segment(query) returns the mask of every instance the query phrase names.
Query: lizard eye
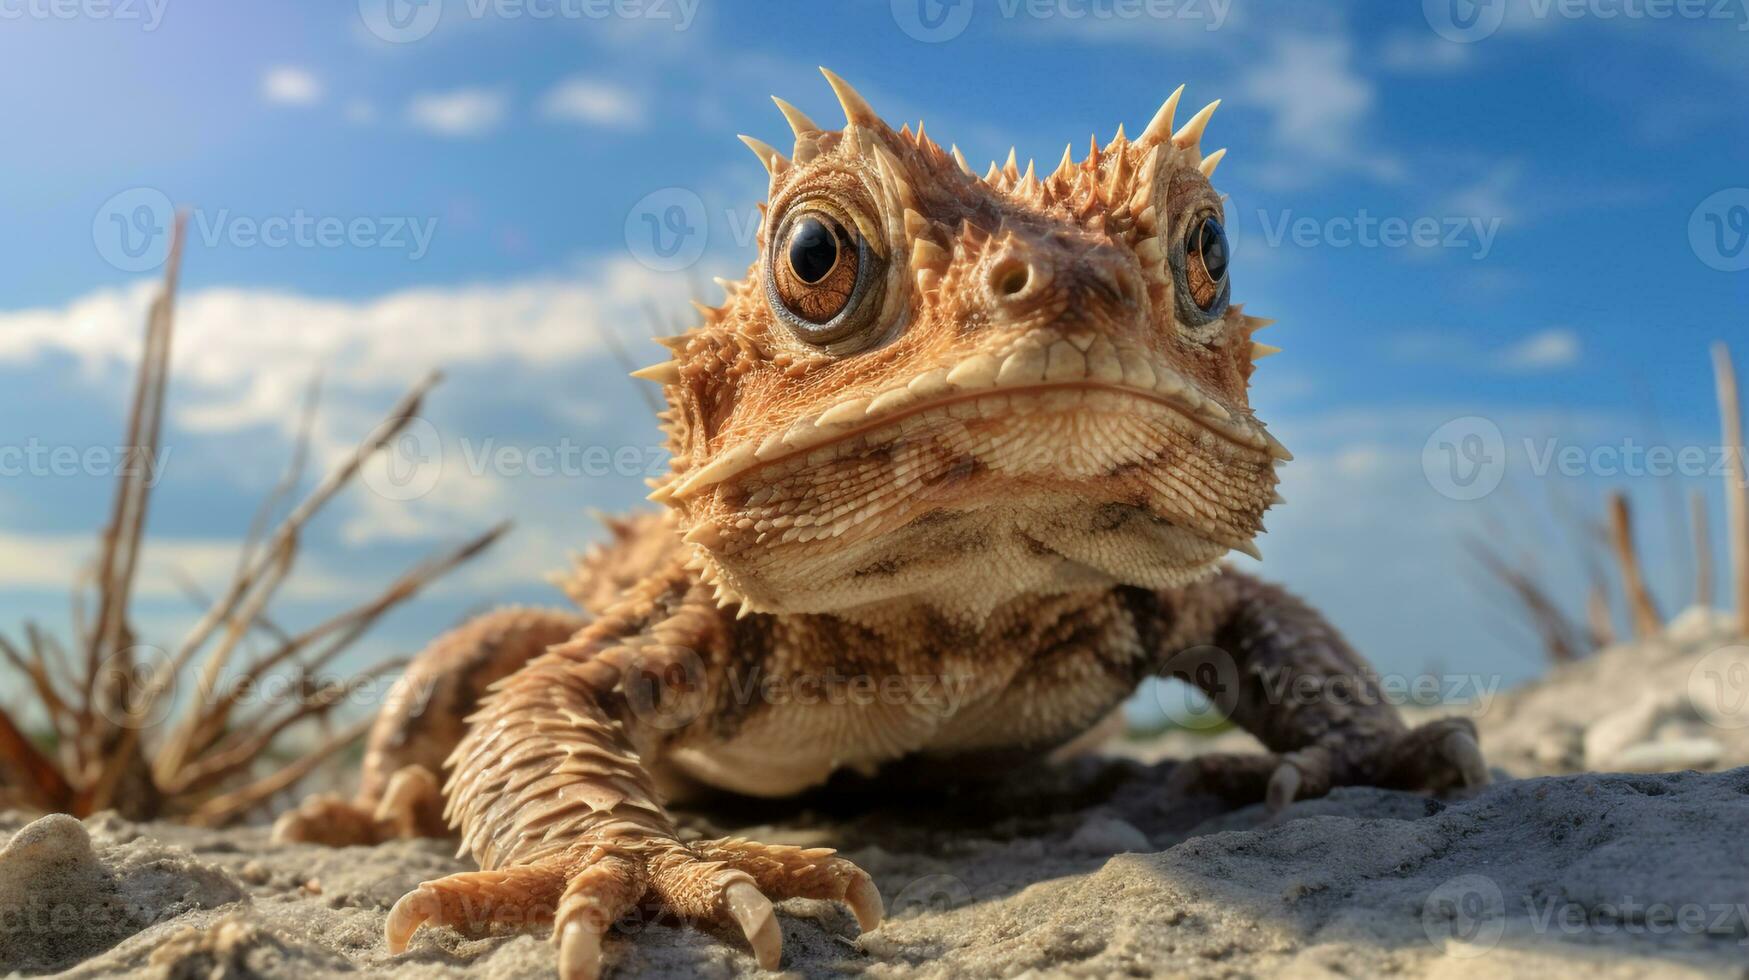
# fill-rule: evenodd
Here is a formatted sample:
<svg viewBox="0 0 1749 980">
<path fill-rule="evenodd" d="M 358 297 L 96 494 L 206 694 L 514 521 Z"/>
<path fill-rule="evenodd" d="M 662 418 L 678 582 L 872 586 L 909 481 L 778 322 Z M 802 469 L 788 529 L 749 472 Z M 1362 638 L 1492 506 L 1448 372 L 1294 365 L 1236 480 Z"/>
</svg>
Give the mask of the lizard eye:
<svg viewBox="0 0 1749 980">
<path fill-rule="evenodd" d="M 853 336 L 870 322 L 875 291 L 868 287 L 878 276 L 879 260 L 854 224 L 820 207 L 803 206 L 786 218 L 773 242 L 767 265 L 768 290 L 773 308 L 803 340 L 815 344 L 830 344 Z"/>
<path fill-rule="evenodd" d="M 1219 220 L 1212 214 L 1205 214 L 1191 221 L 1184 240 L 1174 256 L 1178 274 L 1181 313 L 1186 321 L 1199 326 L 1225 313 L 1229 295 L 1229 285 L 1227 277 L 1229 248 L 1225 231 Z"/>
</svg>

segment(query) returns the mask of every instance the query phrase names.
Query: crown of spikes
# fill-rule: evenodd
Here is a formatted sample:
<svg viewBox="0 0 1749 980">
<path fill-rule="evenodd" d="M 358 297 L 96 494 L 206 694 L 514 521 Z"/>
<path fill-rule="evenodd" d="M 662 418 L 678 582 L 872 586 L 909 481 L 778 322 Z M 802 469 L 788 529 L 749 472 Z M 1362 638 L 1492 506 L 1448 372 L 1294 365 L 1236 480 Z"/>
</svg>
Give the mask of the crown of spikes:
<svg viewBox="0 0 1749 980">
<path fill-rule="evenodd" d="M 1200 147 L 1202 136 L 1220 101 L 1211 102 L 1175 131 L 1175 117 L 1184 89 L 1182 85 L 1168 97 L 1143 132 L 1134 141 L 1127 138 L 1121 125 L 1113 139 L 1102 147 L 1094 137 L 1087 155 L 1078 163 L 1069 144 L 1055 169 L 1041 177 L 1030 159 L 1022 170 L 1012 147 L 1004 164 L 992 163 L 980 177 L 955 145 L 944 149 L 926 136 L 921 122 L 914 134 L 906 125 L 896 133 L 929 162 L 943 164 L 950 158 L 965 176 L 1011 196 L 1043 204 L 1062 203 L 1080 206 L 1090 217 L 1094 211 L 1109 212 L 1111 217 L 1138 216 L 1152 204 L 1148 196 L 1161 165 L 1194 166 L 1206 176 L 1212 175 L 1227 153 L 1225 147 L 1204 155 Z M 793 166 L 804 165 L 824 152 L 821 136 L 842 132 L 841 146 L 872 159 L 903 203 L 915 203 L 902 169 L 876 133 L 886 125 L 860 94 L 834 72 L 820 68 L 841 103 L 847 121 L 842 131 L 826 130 L 789 102 L 772 96 L 796 137 L 791 157 L 753 136 L 740 136 L 775 180 Z"/>
</svg>

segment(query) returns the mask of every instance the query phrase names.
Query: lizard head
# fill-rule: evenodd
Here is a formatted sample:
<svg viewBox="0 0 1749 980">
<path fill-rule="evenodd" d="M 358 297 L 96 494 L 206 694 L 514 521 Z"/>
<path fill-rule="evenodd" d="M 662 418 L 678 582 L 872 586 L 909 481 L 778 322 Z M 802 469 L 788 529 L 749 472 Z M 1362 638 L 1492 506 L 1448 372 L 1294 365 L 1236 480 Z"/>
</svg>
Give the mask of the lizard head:
<svg viewBox="0 0 1749 980">
<path fill-rule="evenodd" d="M 842 129 L 825 129 L 779 99 L 796 139 L 790 156 L 743 136 L 770 173 L 770 187 L 755 260 L 721 307 L 703 307 L 704 324 L 665 343 L 673 359 L 636 373 L 665 387 L 671 471 L 650 496 L 674 509 L 697 567 L 724 601 L 754 612 L 832 612 L 909 599 L 973 621 L 1018 595 L 1127 585 L 1171 588 L 1207 574 L 1230 548 L 1250 552 L 1275 493 L 1275 463 L 1290 456 L 1253 415 L 1246 396 L 1255 358 L 1274 350 L 1251 340 L 1264 322 L 1231 303 L 1222 200 L 1208 181 L 1224 151 L 1202 154 L 1199 142 L 1215 103 L 1174 130 L 1179 88 L 1133 141 L 1122 135 L 1041 175 L 1014 158 L 978 177 L 959 154 L 906 127 L 893 131 L 848 84 L 826 71 L 847 117 Z"/>
</svg>

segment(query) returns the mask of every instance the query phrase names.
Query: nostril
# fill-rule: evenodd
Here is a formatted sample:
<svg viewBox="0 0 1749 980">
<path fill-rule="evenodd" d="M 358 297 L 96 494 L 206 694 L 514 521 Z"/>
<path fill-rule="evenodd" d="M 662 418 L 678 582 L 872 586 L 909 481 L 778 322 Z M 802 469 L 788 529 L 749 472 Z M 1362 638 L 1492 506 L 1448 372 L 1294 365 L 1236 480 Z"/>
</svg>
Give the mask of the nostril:
<svg viewBox="0 0 1749 980">
<path fill-rule="evenodd" d="M 1015 296 L 1025 289 L 1031 278 L 1031 272 L 1026 263 L 1018 260 L 1009 260 L 999 264 L 992 270 L 990 279 L 992 287 L 997 295 L 1005 298 Z"/>
</svg>

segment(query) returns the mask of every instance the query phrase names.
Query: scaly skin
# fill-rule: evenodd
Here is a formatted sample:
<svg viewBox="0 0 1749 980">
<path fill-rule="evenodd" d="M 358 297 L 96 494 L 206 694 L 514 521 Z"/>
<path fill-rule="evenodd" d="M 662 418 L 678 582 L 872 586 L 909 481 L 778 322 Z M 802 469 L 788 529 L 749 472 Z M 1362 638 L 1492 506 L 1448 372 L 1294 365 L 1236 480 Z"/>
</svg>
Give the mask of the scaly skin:
<svg viewBox="0 0 1749 980">
<path fill-rule="evenodd" d="M 1254 360 L 1274 351 L 1250 336 L 1266 324 L 1229 303 L 1219 198 L 1208 182 L 1222 154 L 1199 149 L 1213 104 L 1173 131 L 1178 92 L 1134 141 L 1122 135 L 1041 177 L 1012 159 L 980 178 L 921 133 L 889 128 L 848 85 L 827 72 L 848 120 L 830 131 L 778 100 L 797 137 L 792 157 L 747 138 L 772 178 L 757 260 L 695 331 L 665 340 L 673 359 L 637 374 L 664 386 L 672 469 L 651 495 L 666 512 L 610 522 L 613 538 L 562 581 L 588 617 L 522 609 L 495 613 L 443 637 L 413 664 L 373 734 L 359 799 L 315 798 L 279 823 L 280 838 L 350 843 L 442 831 L 438 808 L 483 870 L 420 885 L 390 913 L 388 943 L 399 952 L 422 925 L 479 933 L 507 925 L 551 925 L 564 978 L 597 977 L 606 928 L 640 904 L 740 928 L 763 967 L 777 967 L 782 947 L 770 900 L 798 896 L 845 901 L 866 931 L 881 919 L 881 898 L 866 874 L 833 853 L 729 840 L 682 842 L 663 804 L 696 785 L 776 797 L 817 785 L 840 767 L 870 772 L 903 757 L 1035 758 L 1096 728 L 1146 677 L 1183 673 L 1269 750 L 1256 756 L 1205 758 L 1179 767 L 1170 789 L 1280 806 L 1346 783 L 1438 790 L 1487 778 L 1470 725 L 1456 719 L 1409 730 L 1382 700 L 1366 665 L 1326 622 L 1291 596 L 1218 564 L 1230 548 L 1252 553 L 1286 452 L 1248 407 Z"/>
</svg>

